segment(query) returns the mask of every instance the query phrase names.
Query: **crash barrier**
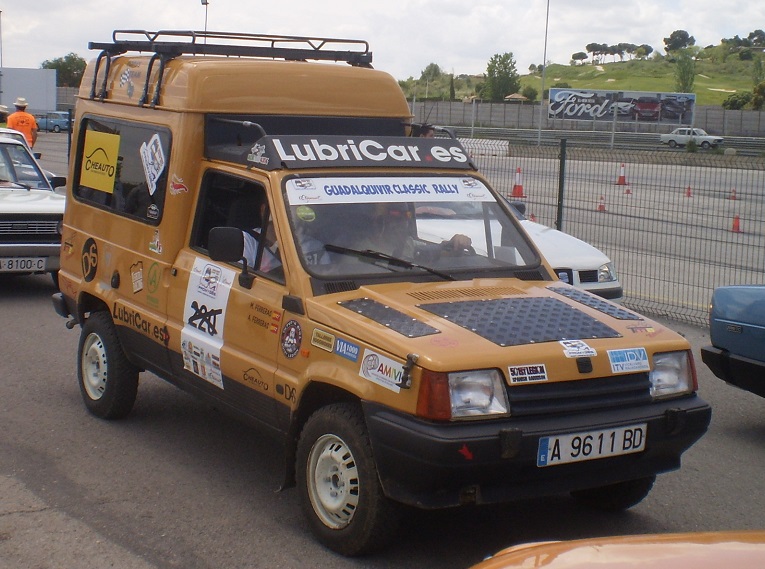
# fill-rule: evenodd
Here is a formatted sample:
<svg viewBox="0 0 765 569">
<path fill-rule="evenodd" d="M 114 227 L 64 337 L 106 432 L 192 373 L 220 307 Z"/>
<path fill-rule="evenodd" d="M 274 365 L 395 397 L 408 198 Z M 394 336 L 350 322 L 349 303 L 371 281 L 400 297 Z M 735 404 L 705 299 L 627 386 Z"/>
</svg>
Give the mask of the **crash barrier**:
<svg viewBox="0 0 765 569">
<path fill-rule="evenodd" d="M 509 156 L 509 140 L 505 140 L 476 138 L 459 138 L 460 141 L 471 156 L 483 155 L 500 156 Z"/>
<path fill-rule="evenodd" d="M 509 156 L 475 155 L 474 160 L 495 188 L 511 199 L 519 199 L 526 204 L 526 214 L 544 225 L 555 227 L 557 218 L 561 220 L 562 230 L 594 245 L 608 255 L 615 264 L 625 291 L 625 305 L 637 311 L 706 326 L 712 291 L 720 285 L 765 283 L 765 202 L 765 160 L 756 157 L 730 156 L 716 151 L 629 151 L 577 146 L 568 141 L 564 149 L 560 143 L 555 147 L 509 143 Z M 523 172 L 522 197 L 517 193 L 518 172 Z"/>
</svg>

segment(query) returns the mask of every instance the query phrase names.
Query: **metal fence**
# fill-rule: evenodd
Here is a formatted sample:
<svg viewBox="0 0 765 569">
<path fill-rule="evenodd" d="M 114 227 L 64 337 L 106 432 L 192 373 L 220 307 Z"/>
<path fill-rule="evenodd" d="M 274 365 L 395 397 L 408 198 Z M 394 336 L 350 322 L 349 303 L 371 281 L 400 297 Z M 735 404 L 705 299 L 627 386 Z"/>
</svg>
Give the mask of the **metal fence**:
<svg viewBox="0 0 765 569">
<path fill-rule="evenodd" d="M 724 155 L 709 152 L 616 150 L 581 147 L 565 143 L 557 147 L 514 144 L 507 140 L 461 139 L 480 169 L 497 189 L 507 196 L 526 202 L 527 214 L 553 228 L 560 219 L 562 230 L 595 245 L 614 261 L 625 290 L 625 305 L 636 310 L 702 325 L 707 325 L 708 304 L 714 289 L 720 285 L 765 283 L 765 161 L 761 158 Z"/>
</svg>

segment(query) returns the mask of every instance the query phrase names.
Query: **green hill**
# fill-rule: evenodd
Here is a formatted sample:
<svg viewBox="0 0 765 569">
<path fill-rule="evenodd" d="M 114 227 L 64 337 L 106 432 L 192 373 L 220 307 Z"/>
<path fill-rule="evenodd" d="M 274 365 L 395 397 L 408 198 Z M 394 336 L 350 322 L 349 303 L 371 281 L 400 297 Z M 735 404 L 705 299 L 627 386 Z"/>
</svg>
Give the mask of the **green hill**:
<svg viewBox="0 0 765 569">
<path fill-rule="evenodd" d="M 545 74 L 545 88 L 553 87 L 556 83 L 565 82 L 573 88 L 587 89 L 670 92 L 675 90 L 675 65 L 664 58 L 660 60 L 636 60 L 595 65 L 590 64 L 571 66 L 555 64 L 549 65 Z M 696 73 L 693 92 L 697 95 L 697 105 L 719 105 L 734 92 L 752 91 L 752 61 L 730 60 L 722 64 L 699 59 L 696 63 Z M 541 75 L 522 75 L 521 82 L 522 86 L 531 85 L 541 92 Z"/>
<path fill-rule="evenodd" d="M 640 60 L 621 61 L 597 64 L 571 65 L 549 64 L 545 74 L 545 90 L 554 87 L 559 83 L 567 83 L 571 88 L 625 91 L 675 92 L 675 66 L 668 58 L 660 57 Z M 753 87 L 753 60 L 741 60 L 737 57 L 728 57 L 724 62 L 701 59 L 696 61 L 696 73 L 693 90 L 697 98 L 697 105 L 719 105 L 734 92 L 751 92 Z M 444 100 L 449 98 L 451 75 L 443 74 L 426 82 L 422 79 L 418 81 L 412 78 L 399 82 L 408 98 L 416 95 L 417 100 Z M 476 95 L 476 90 L 484 80 L 483 76 L 458 75 L 454 77 L 454 98 L 458 100 Z M 527 86 L 532 86 L 541 94 L 541 73 L 521 75 L 521 90 Z"/>
</svg>

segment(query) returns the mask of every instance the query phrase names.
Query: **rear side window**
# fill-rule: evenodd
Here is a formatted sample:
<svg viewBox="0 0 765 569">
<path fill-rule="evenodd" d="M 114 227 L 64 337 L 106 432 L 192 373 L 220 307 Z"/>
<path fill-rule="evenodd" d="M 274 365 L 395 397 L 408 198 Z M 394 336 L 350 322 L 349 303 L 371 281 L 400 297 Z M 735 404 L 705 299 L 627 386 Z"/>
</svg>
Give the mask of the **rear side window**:
<svg viewBox="0 0 765 569">
<path fill-rule="evenodd" d="M 162 218 L 167 182 L 167 163 L 169 159 L 171 138 L 169 129 L 157 126 L 95 117 L 86 117 L 78 143 L 78 161 L 75 173 L 74 193 L 75 197 L 98 207 L 157 226 Z"/>
</svg>

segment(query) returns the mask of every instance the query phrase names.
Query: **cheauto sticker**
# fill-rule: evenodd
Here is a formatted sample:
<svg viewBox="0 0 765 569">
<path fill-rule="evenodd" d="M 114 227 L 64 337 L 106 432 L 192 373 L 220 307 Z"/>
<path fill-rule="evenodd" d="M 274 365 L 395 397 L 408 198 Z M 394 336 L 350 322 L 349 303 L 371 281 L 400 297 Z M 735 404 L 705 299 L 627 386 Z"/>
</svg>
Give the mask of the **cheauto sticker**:
<svg viewBox="0 0 765 569">
<path fill-rule="evenodd" d="M 222 389 L 223 385 L 220 367 L 220 353 L 222 345 L 227 303 L 235 274 L 233 270 L 209 262 L 201 258 L 196 258 L 188 282 L 184 307 L 184 326 L 181 332 L 181 346 L 184 363 L 184 368 Z"/>
<path fill-rule="evenodd" d="M 597 351 L 581 340 L 563 340 L 558 342 L 564 347 L 564 355 L 568 358 L 591 357 L 597 356 Z"/>
<path fill-rule="evenodd" d="M 396 393 L 400 393 L 400 385 L 404 370 L 404 365 L 369 349 L 365 349 L 359 372 L 361 376 Z"/>
<path fill-rule="evenodd" d="M 648 356 L 645 348 L 627 348 L 629 349 L 607 350 L 612 373 L 636 372 L 645 371 L 650 371 L 650 366 Z"/>
<path fill-rule="evenodd" d="M 511 383 L 515 384 L 535 382 L 548 380 L 545 364 L 541 363 L 537 364 L 533 364 L 516 366 L 509 366 L 508 370 Z"/>
</svg>

